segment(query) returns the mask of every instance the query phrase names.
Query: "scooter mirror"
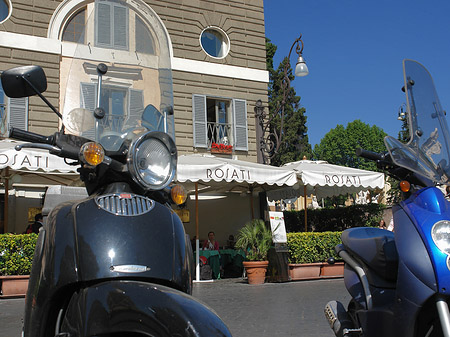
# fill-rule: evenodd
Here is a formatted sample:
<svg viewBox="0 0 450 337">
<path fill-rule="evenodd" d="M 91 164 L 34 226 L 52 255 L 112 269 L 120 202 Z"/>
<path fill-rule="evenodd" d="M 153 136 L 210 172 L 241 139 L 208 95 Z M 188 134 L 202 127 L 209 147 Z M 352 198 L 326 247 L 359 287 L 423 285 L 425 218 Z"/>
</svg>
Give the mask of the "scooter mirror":
<svg viewBox="0 0 450 337">
<path fill-rule="evenodd" d="M 39 66 L 23 66 L 10 69 L 3 72 L 1 76 L 1 81 L 4 92 L 9 97 L 14 98 L 18 98 L 31 96 L 45 92 L 47 88 L 47 83 L 46 76 L 43 69 Z"/>
</svg>

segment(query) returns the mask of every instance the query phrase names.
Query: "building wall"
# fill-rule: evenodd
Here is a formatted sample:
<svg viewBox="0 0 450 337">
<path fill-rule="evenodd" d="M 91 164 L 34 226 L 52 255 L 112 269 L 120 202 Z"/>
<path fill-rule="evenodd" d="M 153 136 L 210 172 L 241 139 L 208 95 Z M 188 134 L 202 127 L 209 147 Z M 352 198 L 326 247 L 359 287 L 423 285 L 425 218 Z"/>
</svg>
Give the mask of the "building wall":
<svg viewBox="0 0 450 337">
<path fill-rule="evenodd" d="M 192 103 L 192 94 L 202 94 L 210 96 L 245 99 L 247 103 L 247 115 L 249 152 L 236 152 L 237 158 L 256 162 L 255 120 L 253 110 L 256 100 L 260 99 L 267 105 L 267 86 L 268 76 L 266 70 L 264 17 L 263 0 L 149 0 L 145 2 L 157 13 L 167 30 L 171 40 L 173 52 L 172 59 L 175 98 L 174 103 L 177 143 L 180 153 L 207 152 L 206 149 L 197 149 L 193 148 Z M 61 1 L 39 0 L 12 0 L 12 16 L 0 26 L 0 31 L 22 35 L 0 34 L 0 71 L 17 65 L 34 64 L 42 65 L 48 77 L 49 85 L 45 96 L 56 106 L 59 100 L 59 63 L 61 55 L 61 42 L 46 38 L 50 35 L 48 28 L 52 17 Z M 34 97 L 30 99 L 29 122 L 29 131 L 50 135 L 58 128 L 58 119 L 45 105 L 40 99 Z M 230 52 L 224 59 L 212 58 L 203 51 L 200 42 L 201 31 L 210 26 L 220 27 L 230 38 Z M 35 37 L 30 43 L 26 41 L 27 35 Z M 82 0 L 75 1 L 82 4 Z"/>
</svg>

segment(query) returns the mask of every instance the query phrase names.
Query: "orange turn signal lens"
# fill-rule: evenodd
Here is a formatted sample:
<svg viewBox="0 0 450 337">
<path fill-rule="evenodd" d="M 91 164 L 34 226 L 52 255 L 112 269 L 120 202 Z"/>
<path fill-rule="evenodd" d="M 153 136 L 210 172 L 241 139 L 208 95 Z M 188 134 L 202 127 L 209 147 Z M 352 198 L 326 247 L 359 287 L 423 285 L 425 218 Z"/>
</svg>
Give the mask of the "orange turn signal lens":
<svg viewBox="0 0 450 337">
<path fill-rule="evenodd" d="M 87 164 L 92 166 L 96 166 L 102 163 L 104 159 L 105 155 L 104 149 L 103 148 L 100 144 L 93 142 L 89 142 L 84 144 L 81 148 L 80 153 L 81 160 Z"/>
<path fill-rule="evenodd" d="M 171 190 L 171 197 L 175 204 L 179 205 L 184 204 L 187 198 L 187 194 L 185 188 L 181 185 L 177 185 L 174 185 Z"/>
<path fill-rule="evenodd" d="M 400 188 L 402 192 L 406 192 L 405 193 L 410 191 L 411 187 L 410 183 L 407 181 L 401 181 L 400 184 Z"/>
</svg>

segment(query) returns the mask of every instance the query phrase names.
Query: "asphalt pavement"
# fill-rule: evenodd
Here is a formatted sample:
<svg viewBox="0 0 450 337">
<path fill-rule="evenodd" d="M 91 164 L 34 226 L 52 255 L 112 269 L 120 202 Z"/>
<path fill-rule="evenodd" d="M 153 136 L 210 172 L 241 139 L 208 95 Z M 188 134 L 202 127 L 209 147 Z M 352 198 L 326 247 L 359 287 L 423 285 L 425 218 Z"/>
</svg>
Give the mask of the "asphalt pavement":
<svg viewBox="0 0 450 337">
<path fill-rule="evenodd" d="M 314 337 L 330 337 L 334 336 L 324 316 L 323 309 L 326 303 L 332 299 L 340 300 L 346 305 L 350 298 L 344 287 L 343 279 L 304 281 L 281 283 L 266 283 L 262 285 L 248 285 L 246 281 L 240 278 L 224 279 L 212 282 L 195 283 L 193 296 L 205 303 L 217 313 L 229 328 L 234 337 L 252 337 L 287 336 Z M 24 299 L 0 299 L 0 337 L 11 337 L 20 336 L 24 306 Z"/>
</svg>

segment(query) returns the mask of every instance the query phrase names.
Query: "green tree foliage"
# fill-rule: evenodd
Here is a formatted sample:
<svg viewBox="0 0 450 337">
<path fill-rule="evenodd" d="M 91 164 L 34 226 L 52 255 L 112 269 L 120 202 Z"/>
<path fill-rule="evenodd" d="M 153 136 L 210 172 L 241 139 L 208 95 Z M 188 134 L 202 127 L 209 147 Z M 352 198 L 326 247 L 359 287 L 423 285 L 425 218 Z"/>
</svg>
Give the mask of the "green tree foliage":
<svg viewBox="0 0 450 337">
<path fill-rule="evenodd" d="M 296 93 L 293 87 L 289 86 L 285 95 L 283 130 L 281 137 L 281 144 L 278 151 L 271 160 L 271 165 L 278 166 L 288 162 L 300 160 L 305 156 L 310 159 L 312 155 L 312 150 L 308 139 L 306 121 L 307 123 L 306 111 L 304 107 L 300 107 L 300 97 Z M 269 95 L 269 118 L 276 114 L 271 124 L 271 132 L 279 132 L 281 124 L 281 110 L 283 98 L 283 89 L 282 84 L 285 79 L 284 69 L 287 65 L 287 73 L 289 81 L 293 81 L 295 77 L 293 74 L 288 57 L 284 58 L 276 70 L 273 67 L 273 57 L 277 49 L 275 45 L 271 43 L 269 39 L 266 39 L 266 61 L 270 79 L 268 91 Z"/>
<path fill-rule="evenodd" d="M 359 120 L 348 123 L 347 128 L 342 125 L 338 125 L 326 134 L 319 144 L 314 147 L 314 158 L 318 160 L 324 160 L 333 164 L 356 168 L 377 171 L 376 163 L 357 156 L 355 152 L 357 148 L 361 148 L 376 152 L 381 152 L 385 151 L 384 138 L 386 134 L 382 129 L 376 126 L 371 126 Z"/>
</svg>

